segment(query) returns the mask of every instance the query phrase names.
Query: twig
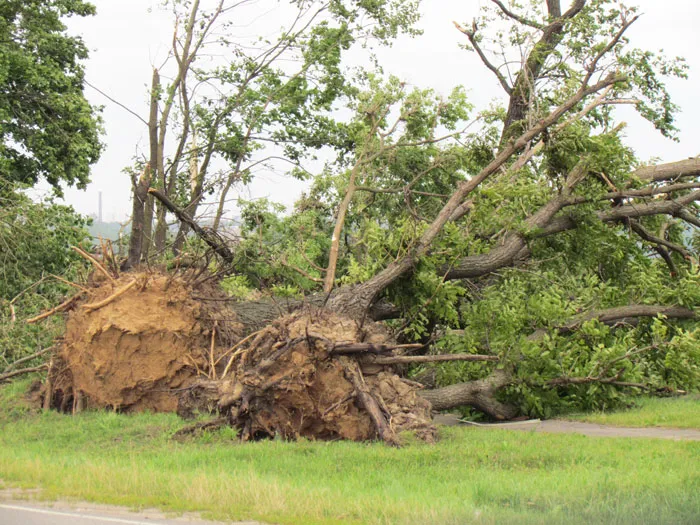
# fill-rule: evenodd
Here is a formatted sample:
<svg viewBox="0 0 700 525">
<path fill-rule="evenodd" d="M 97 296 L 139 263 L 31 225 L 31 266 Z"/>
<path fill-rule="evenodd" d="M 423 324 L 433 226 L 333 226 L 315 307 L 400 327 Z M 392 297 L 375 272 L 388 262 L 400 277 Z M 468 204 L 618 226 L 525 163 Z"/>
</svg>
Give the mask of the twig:
<svg viewBox="0 0 700 525">
<path fill-rule="evenodd" d="M 85 293 L 81 291 L 70 298 L 56 307 L 35 317 L 26 320 L 26 324 L 33 324 L 39 321 L 51 316 L 60 311 L 67 309 L 70 305 Z"/>
<path fill-rule="evenodd" d="M 110 282 L 114 283 L 115 279 L 101 263 L 94 257 L 83 250 L 75 246 L 70 247 L 84 258 L 90 262 L 102 273 L 107 277 Z"/>
<path fill-rule="evenodd" d="M 374 364 L 378 364 L 382 365 L 389 364 L 409 364 L 420 363 L 441 362 L 464 361 L 470 362 L 473 361 L 499 361 L 499 357 L 491 355 L 467 354 L 441 354 L 437 355 L 413 356 L 400 356 L 384 357 L 368 358 L 367 360 Z"/>
<path fill-rule="evenodd" d="M 48 368 L 48 364 L 44 364 L 37 367 L 27 368 L 18 370 L 4 374 L 0 375 L 0 382 L 8 381 L 10 378 L 25 374 L 36 372 L 44 370 Z"/>
<path fill-rule="evenodd" d="M 32 360 L 46 353 L 55 349 L 57 347 L 54 345 L 49 347 L 48 347 L 32 354 L 24 357 L 8 365 L 5 370 L 6 372 L 19 365 Z"/>
<path fill-rule="evenodd" d="M 215 340 L 216 334 L 216 330 L 219 322 L 215 319 L 212 331 L 210 349 L 209 355 L 211 372 L 210 370 L 210 378 L 216 380 L 217 378 L 214 357 Z"/>
<path fill-rule="evenodd" d="M 84 292 L 90 291 L 86 288 L 73 282 L 72 282 L 61 277 L 53 274 L 49 274 L 49 276 L 63 283 L 81 290 Z"/>
<path fill-rule="evenodd" d="M 240 341 L 220 357 L 219 360 L 223 359 L 227 355 L 234 350 L 260 333 L 260 330 L 251 334 Z M 226 377 L 234 361 L 234 359 L 244 351 L 243 349 L 239 349 L 233 353 L 227 364 L 221 377 L 221 379 Z"/>
<path fill-rule="evenodd" d="M 42 278 L 24 289 L 18 294 L 10 301 L 10 305 L 14 305 L 18 299 L 24 295 L 24 294 L 42 283 L 46 280 L 46 277 L 42 277 Z"/>
<path fill-rule="evenodd" d="M 101 308 L 105 306 L 124 294 L 136 285 L 137 281 L 136 278 L 127 285 L 123 287 L 116 292 L 100 302 L 82 305 L 82 308 L 91 311 Z"/>
</svg>

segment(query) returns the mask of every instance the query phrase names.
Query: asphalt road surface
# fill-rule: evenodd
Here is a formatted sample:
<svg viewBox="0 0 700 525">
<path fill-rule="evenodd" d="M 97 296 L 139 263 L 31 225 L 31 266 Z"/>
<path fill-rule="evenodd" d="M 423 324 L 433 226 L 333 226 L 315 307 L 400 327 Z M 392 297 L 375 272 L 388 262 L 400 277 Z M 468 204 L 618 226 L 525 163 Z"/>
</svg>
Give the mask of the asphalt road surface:
<svg viewBox="0 0 700 525">
<path fill-rule="evenodd" d="M 184 518 L 168 519 L 155 512 L 137 513 L 111 507 L 99 507 L 73 508 L 63 505 L 45 506 L 25 502 L 5 501 L 0 503 L 0 524 L 5 525 L 154 525 L 219 525 L 223 523 Z M 229 522 L 229 525 L 263 525 L 255 522 Z"/>
</svg>

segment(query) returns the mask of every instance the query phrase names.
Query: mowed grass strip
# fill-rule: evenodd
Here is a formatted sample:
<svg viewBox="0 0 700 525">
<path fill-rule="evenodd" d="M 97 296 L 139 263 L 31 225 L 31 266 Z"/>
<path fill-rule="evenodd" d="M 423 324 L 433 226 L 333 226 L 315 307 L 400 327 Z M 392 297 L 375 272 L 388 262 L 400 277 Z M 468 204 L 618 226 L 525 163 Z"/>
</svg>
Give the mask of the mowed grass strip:
<svg viewBox="0 0 700 525">
<path fill-rule="evenodd" d="M 679 428 L 700 429 L 700 394 L 692 394 L 687 396 L 670 398 L 643 397 L 635 401 L 635 406 L 629 409 L 617 411 L 576 414 L 566 417 L 569 419 L 607 425 L 631 427 L 658 427 Z"/>
<path fill-rule="evenodd" d="M 230 430 L 206 435 L 194 441 L 179 444 L 168 437 L 184 423 L 173 415 L 123 415 L 107 412 L 90 412 L 73 417 L 53 413 L 28 414 L 17 400 L 21 388 L 15 386 L 0 391 L 0 477 L 9 487 L 42 487 L 46 498 L 68 498 L 140 508 L 155 507 L 174 512 L 198 511 L 213 519 L 250 519 L 283 524 L 355 524 L 578 523 L 698 523 L 700 519 L 700 443 L 655 440 L 597 439 L 574 435 L 553 435 L 468 428 L 446 428 L 438 445 L 410 444 L 399 450 L 379 444 L 305 442 L 289 443 L 274 441 L 238 444 Z"/>
</svg>

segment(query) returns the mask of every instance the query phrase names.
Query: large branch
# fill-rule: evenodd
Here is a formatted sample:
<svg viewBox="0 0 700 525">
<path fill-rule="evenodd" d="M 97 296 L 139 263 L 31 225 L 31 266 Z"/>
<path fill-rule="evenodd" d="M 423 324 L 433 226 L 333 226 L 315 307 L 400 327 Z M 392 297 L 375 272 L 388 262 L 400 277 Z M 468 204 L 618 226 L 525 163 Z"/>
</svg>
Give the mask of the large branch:
<svg viewBox="0 0 700 525">
<path fill-rule="evenodd" d="M 430 402 L 434 410 L 446 410 L 462 406 L 471 406 L 498 420 L 504 420 L 511 419 L 517 415 L 518 411 L 515 407 L 502 403 L 495 399 L 495 393 L 512 382 L 511 376 L 502 370 L 496 370 L 486 379 L 456 384 L 431 390 L 420 391 L 419 395 Z"/>
<path fill-rule="evenodd" d="M 654 182 L 679 179 L 689 177 L 700 177 L 700 157 L 695 157 L 684 160 L 670 163 L 642 167 L 636 170 L 633 174 L 636 178 L 642 181 Z"/>
<path fill-rule="evenodd" d="M 464 258 L 452 267 L 443 269 L 447 280 L 477 277 L 487 274 L 504 267 L 510 266 L 519 258 L 522 251 L 527 248 L 527 242 L 525 236 L 518 232 L 512 232 L 507 234 L 497 247 L 492 249 L 487 253 Z M 565 206 L 570 192 L 586 173 L 585 162 L 581 161 L 568 176 L 562 194 L 551 200 L 525 221 L 526 230 L 541 228 L 548 224 L 557 213 Z"/>
<path fill-rule="evenodd" d="M 625 77 L 611 74 L 593 85 L 583 84 L 574 95 L 513 141 L 509 141 L 493 160 L 478 174 L 469 180 L 461 182 L 455 191 L 412 249 L 402 258 L 391 264 L 368 281 L 353 287 L 349 287 L 328 301 L 328 306 L 334 310 L 356 318 L 363 317 L 380 292 L 411 270 L 419 259 L 429 251 L 432 243 L 459 206 L 464 202 L 467 196 L 485 180 L 498 171 L 514 155 L 525 147 L 529 142 L 551 126 L 588 96 L 598 92 L 613 84 L 623 81 Z"/>
<path fill-rule="evenodd" d="M 699 190 L 673 200 L 669 200 L 646 202 L 621 206 L 606 211 L 602 211 L 595 213 L 602 222 L 614 222 L 626 219 L 657 215 L 668 215 L 682 217 L 685 221 L 689 213 L 685 206 L 700 200 L 700 190 Z M 568 216 L 562 216 L 554 219 L 544 228 L 535 235 L 535 237 L 543 237 L 576 228 L 577 224 L 573 218 Z"/>
<path fill-rule="evenodd" d="M 687 308 L 676 306 L 652 305 L 626 305 L 628 306 L 618 307 L 602 310 L 588 312 L 576 317 L 564 325 L 556 328 L 559 333 L 564 334 L 570 333 L 578 329 L 583 324 L 588 321 L 595 319 L 606 325 L 613 325 L 627 322 L 633 319 L 637 319 L 643 317 L 655 317 L 662 315 L 669 318 L 680 319 L 697 319 L 698 315 L 694 311 Z"/>
<path fill-rule="evenodd" d="M 505 267 L 511 266 L 517 261 L 526 258 L 530 255 L 525 234 L 514 232 L 506 235 L 505 239 L 496 247 L 484 254 L 466 257 L 461 260 L 450 269 L 445 268 L 445 278 L 449 280 L 481 277 Z M 678 216 L 686 220 L 694 218 L 685 208 L 688 204 L 700 200 L 700 189 L 674 200 L 653 201 L 621 206 L 596 213 L 599 220 L 607 223 L 646 216 L 659 215 L 669 215 Z M 568 216 L 550 217 L 545 222 L 534 220 L 538 215 L 546 217 L 545 208 L 560 203 L 559 209 L 572 203 L 570 199 L 566 199 L 563 204 L 559 197 L 549 203 L 536 214 L 526 221 L 526 226 L 540 229 L 531 235 L 534 239 L 552 235 L 576 228 L 578 224 L 574 218 Z"/>
<path fill-rule="evenodd" d="M 220 256 L 225 263 L 229 265 L 233 263 L 233 254 L 218 234 L 210 229 L 205 229 L 201 227 L 185 212 L 177 206 L 166 196 L 161 192 L 151 187 L 147 192 L 162 202 L 164 206 L 179 219 L 183 223 L 188 225 L 216 254 Z"/>
</svg>

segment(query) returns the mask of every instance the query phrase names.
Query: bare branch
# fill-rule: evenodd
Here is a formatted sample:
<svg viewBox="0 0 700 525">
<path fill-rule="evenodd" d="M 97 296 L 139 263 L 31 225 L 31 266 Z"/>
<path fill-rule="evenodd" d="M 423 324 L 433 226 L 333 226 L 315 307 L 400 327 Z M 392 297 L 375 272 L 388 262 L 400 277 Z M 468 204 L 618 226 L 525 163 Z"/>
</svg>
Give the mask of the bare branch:
<svg viewBox="0 0 700 525">
<path fill-rule="evenodd" d="M 14 371 L 4 374 L 0 375 L 0 383 L 8 380 L 14 377 L 21 375 L 42 371 L 48 368 L 48 364 L 44 364 L 39 366 L 30 368 L 22 369 Z"/>
<path fill-rule="evenodd" d="M 150 188 L 147 192 L 162 202 L 165 207 L 170 211 L 182 222 L 188 225 L 216 254 L 220 256 L 225 263 L 232 264 L 233 260 L 233 254 L 220 236 L 215 231 L 208 229 L 204 229 L 197 224 L 188 214 L 178 207 L 165 195 L 154 188 Z"/>
<path fill-rule="evenodd" d="M 52 346 L 38 351 L 28 356 L 26 356 L 10 364 L 5 370 L 6 372 L 15 368 L 19 365 L 25 363 L 41 356 L 56 349 L 56 346 Z"/>
<path fill-rule="evenodd" d="M 641 167 L 634 172 L 635 178 L 644 181 L 657 182 L 661 181 L 672 180 L 689 177 L 696 177 L 700 176 L 700 157 L 693 157 L 686 160 L 663 164 Z"/>
<path fill-rule="evenodd" d="M 367 362 L 380 365 L 401 364 L 432 363 L 430 362 L 450 362 L 459 361 L 470 362 L 491 361 L 495 362 L 499 361 L 498 356 L 490 355 L 468 354 L 440 354 L 438 355 L 404 356 L 378 357 L 370 357 L 366 358 Z"/>
<path fill-rule="evenodd" d="M 511 11 L 499 0 L 490 0 L 495 4 L 496 4 L 503 13 L 508 17 L 512 19 L 517 21 L 522 24 L 540 30 L 544 29 L 543 25 L 535 21 L 526 18 Z"/>
<path fill-rule="evenodd" d="M 645 228 L 637 221 L 631 221 L 630 224 L 631 229 L 643 239 L 654 244 L 667 248 L 678 253 L 686 259 L 690 259 L 692 254 L 684 247 L 680 245 L 661 238 L 654 235 Z"/>
<path fill-rule="evenodd" d="M 26 320 L 26 324 L 33 324 L 51 316 L 58 312 L 62 311 L 67 309 L 85 293 L 81 291 L 77 294 L 71 297 L 56 307 L 35 317 Z"/>
<path fill-rule="evenodd" d="M 471 30 L 467 30 L 455 21 L 452 22 L 458 30 L 467 36 L 472 46 L 486 67 L 496 76 L 504 90 L 508 95 L 512 95 L 513 88 L 508 83 L 505 77 L 496 66 L 493 65 L 486 56 L 478 43 L 476 36 L 477 26 L 476 21 L 473 22 Z"/>
</svg>

